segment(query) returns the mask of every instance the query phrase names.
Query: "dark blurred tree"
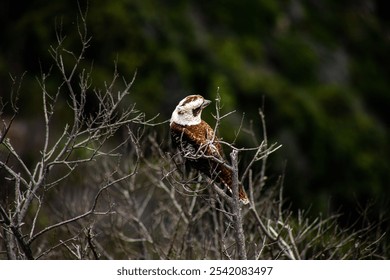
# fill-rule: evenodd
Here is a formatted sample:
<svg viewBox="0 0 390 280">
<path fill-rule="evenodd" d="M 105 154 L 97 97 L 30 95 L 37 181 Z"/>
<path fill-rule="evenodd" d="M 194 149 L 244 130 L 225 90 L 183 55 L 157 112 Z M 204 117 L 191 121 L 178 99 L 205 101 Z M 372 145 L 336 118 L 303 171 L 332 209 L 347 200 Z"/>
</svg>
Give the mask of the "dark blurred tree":
<svg viewBox="0 0 390 280">
<path fill-rule="evenodd" d="M 274 169 L 287 158 L 286 196 L 290 197 L 296 207 L 312 206 L 314 212 L 327 210 L 330 196 L 333 210 L 343 206 L 345 210 L 354 209 L 357 202 L 364 204 L 371 200 L 384 203 L 377 210 L 384 208 L 385 199 L 389 194 L 388 181 L 390 183 L 388 114 L 390 81 L 389 77 L 390 51 L 390 23 L 385 11 L 388 4 L 384 1 L 321 1 L 305 0 L 273 1 L 268 0 L 250 1 L 209 1 L 200 3 L 193 1 L 113 0 L 115 1 L 89 1 L 88 23 L 93 43 L 86 56 L 94 65 L 93 84 L 100 85 L 110 78 L 115 60 L 121 73 L 131 75 L 138 68 L 138 76 L 133 88 L 137 93 L 133 98 L 141 108 L 151 116 L 160 113 L 161 119 L 167 119 L 176 103 L 186 94 L 201 93 L 210 98 L 215 96 L 218 87 L 227 111 L 235 109 L 246 113 L 245 126 L 252 119 L 257 118 L 257 109 L 262 106 L 264 98 L 270 137 L 284 145 Z M 75 20 L 78 8 L 77 1 L 41 1 L 23 3 L 7 1 L 1 2 L 0 37 L 0 81 L 3 86 L 9 81 L 8 73 L 20 74 L 27 70 L 32 76 L 39 75 L 41 67 L 46 69 L 52 64 L 46 48 L 55 40 L 55 25 L 61 26 L 66 34 L 69 28 L 76 28 Z M 36 81 L 27 79 L 23 83 L 30 95 L 21 98 L 30 108 L 29 114 L 34 115 Z M 233 130 L 222 127 L 221 134 L 227 138 L 234 138 Z M 239 114 L 229 119 L 232 127 L 240 124 Z M 1 96 L 6 96 L 8 87 L 0 88 Z M 68 44 L 77 44 L 70 35 Z M 79 1 L 83 10 L 87 1 Z M 238 141 L 249 143 L 249 137 Z"/>
</svg>

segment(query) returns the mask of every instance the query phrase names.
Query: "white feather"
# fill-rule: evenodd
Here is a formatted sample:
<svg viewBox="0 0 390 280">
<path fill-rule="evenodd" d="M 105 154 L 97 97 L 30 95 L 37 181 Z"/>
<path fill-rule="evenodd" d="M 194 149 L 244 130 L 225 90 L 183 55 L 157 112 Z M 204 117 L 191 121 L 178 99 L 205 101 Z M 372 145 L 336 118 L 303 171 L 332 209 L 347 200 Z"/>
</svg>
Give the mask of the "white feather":
<svg viewBox="0 0 390 280">
<path fill-rule="evenodd" d="M 190 102 L 186 102 L 187 97 L 180 101 L 173 112 L 170 121 L 170 125 L 174 122 L 180 125 L 187 126 L 196 125 L 201 123 L 201 112 L 196 116 L 193 115 L 193 109 L 195 109 L 202 105 L 204 101 L 203 97 L 199 96 L 199 97 Z"/>
</svg>

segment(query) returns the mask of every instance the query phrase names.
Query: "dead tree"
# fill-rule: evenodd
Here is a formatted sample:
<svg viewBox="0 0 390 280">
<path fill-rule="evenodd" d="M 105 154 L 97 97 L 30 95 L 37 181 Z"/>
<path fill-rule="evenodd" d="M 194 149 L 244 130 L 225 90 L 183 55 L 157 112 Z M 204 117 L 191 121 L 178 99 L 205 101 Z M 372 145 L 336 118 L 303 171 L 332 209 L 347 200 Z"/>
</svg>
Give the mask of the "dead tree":
<svg viewBox="0 0 390 280">
<path fill-rule="evenodd" d="M 268 179 L 266 169 L 269 156 L 281 146 L 269 144 L 263 111 L 259 110 L 260 136 L 242 122 L 236 135 L 246 133 L 255 140 L 253 147 L 238 147 L 234 142 L 220 141 L 230 155 L 230 160 L 222 163 L 217 157 L 212 159 L 234 171 L 232 194 L 218 186 L 214 180 L 184 168 L 185 157 L 206 157 L 201 153 L 180 155 L 166 146 L 167 140 L 156 136 L 154 120 L 149 120 L 128 101 L 135 76 L 128 82 L 120 82 L 116 67 L 112 79 L 101 89 L 91 89 L 92 69 L 83 69 L 85 53 L 90 43 L 83 14 L 77 27 L 81 45 L 79 54 L 65 48 L 66 39 L 59 29 L 56 44 L 49 49 L 55 65 L 50 71 L 42 74 L 38 80 L 42 102 L 42 144 L 37 150 L 35 160 L 25 158 L 10 137 L 19 112 L 18 99 L 23 97 L 19 80 L 13 78 L 14 86 L 8 104 L 2 103 L 1 110 L 7 105 L 13 113 L 9 118 L 1 113 L 0 158 L 0 258 L 17 259 L 55 258 L 60 259 L 309 259 L 342 259 L 383 258 L 378 252 L 384 235 L 376 225 L 368 224 L 358 230 L 340 227 L 337 222 L 338 215 L 320 216 L 311 219 L 303 209 L 295 213 L 285 207 L 283 195 L 284 175 L 273 181 Z M 232 112 L 222 114 L 221 101 L 217 94 L 215 116 L 215 132 Z M 250 203 L 245 206 L 239 203 L 238 188 L 240 182 L 245 184 Z M 61 100 L 65 100 L 71 120 L 57 120 Z M 87 113 L 87 105 L 90 98 L 97 100 L 96 110 Z M 77 195 L 72 195 L 72 180 L 79 176 Z M 49 86 L 58 74 L 61 78 L 56 87 Z"/>
<path fill-rule="evenodd" d="M 0 199 L 0 224 L 1 228 L 0 241 L 4 247 L 8 259 L 37 259 L 62 246 L 70 248 L 67 241 L 58 240 L 56 244 L 46 247 L 41 237 L 47 235 L 59 228 L 93 215 L 109 215 L 112 211 L 112 206 L 108 204 L 98 208 L 98 202 L 107 190 L 116 184 L 133 176 L 137 167 L 136 163 L 127 173 L 118 176 L 116 166 L 98 183 L 95 194 L 90 201 L 85 201 L 86 209 L 76 215 L 62 218 L 51 224 L 42 226 L 43 209 L 47 206 L 47 199 L 78 170 L 89 163 L 108 158 L 120 157 L 121 147 L 130 141 L 136 145 L 137 139 L 129 127 L 132 123 L 145 124 L 144 114 L 136 110 L 134 106 L 122 105 L 128 98 L 135 76 L 128 82 L 119 83 L 119 75 L 115 69 L 112 81 L 102 89 L 91 89 L 91 71 L 81 67 L 91 39 L 88 34 L 85 16 L 81 15 L 78 27 L 78 33 L 81 44 L 79 54 L 65 48 L 66 37 L 61 34 L 61 28 L 57 33 L 57 43 L 49 49 L 55 65 L 50 73 L 43 73 L 38 80 L 42 97 L 43 135 L 43 144 L 39 151 L 39 157 L 34 163 L 29 163 L 21 156 L 7 136 L 12 128 L 12 124 L 19 111 L 17 102 L 21 94 L 15 79 L 16 90 L 12 91 L 10 104 L 14 114 L 8 121 L 3 121 L 0 139 L 1 156 L 0 161 L 0 171 L 4 177 L 3 183 L 13 187 L 14 193 Z M 60 98 L 67 100 L 68 110 L 72 115 L 72 121 L 68 123 L 62 122 L 62 130 L 57 137 L 53 131 L 58 124 L 53 122 Z M 128 127 L 128 136 L 114 146 L 106 145 L 109 139 L 115 135 L 117 131 Z M 60 74 L 61 79 L 55 91 L 48 89 L 48 82 L 55 71 Z M 89 114 L 86 112 L 87 98 L 97 99 L 98 109 Z M 90 228 L 86 233 L 89 244 L 89 249 L 96 253 L 93 246 L 93 233 Z M 74 254 L 80 256 L 80 252 L 69 250 Z M 120 86 L 121 90 L 116 91 Z"/>
</svg>

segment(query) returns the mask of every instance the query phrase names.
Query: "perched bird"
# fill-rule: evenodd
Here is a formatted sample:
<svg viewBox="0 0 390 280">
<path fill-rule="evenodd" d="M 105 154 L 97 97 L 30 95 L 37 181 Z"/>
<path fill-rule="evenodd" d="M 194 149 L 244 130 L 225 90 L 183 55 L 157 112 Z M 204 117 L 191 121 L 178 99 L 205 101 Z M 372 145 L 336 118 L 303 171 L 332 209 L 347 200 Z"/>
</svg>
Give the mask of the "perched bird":
<svg viewBox="0 0 390 280">
<path fill-rule="evenodd" d="M 220 143 L 212 128 L 206 122 L 201 119 L 202 110 L 212 102 L 205 99 L 200 95 L 189 95 L 179 102 L 172 114 L 170 121 L 170 129 L 173 145 L 178 148 L 181 153 L 189 162 L 190 166 L 201 172 L 216 182 L 221 184 L 226 187 L 231 191 L 233 182 L 232 178 L 233 176 L 232 171 L 223 164 L 225 160 L 223 156 L 223 151 Z M 248 198 L 241 184 L 239 184 L 239 199 L 245 204 L 249 203 Z"/>
</svg>

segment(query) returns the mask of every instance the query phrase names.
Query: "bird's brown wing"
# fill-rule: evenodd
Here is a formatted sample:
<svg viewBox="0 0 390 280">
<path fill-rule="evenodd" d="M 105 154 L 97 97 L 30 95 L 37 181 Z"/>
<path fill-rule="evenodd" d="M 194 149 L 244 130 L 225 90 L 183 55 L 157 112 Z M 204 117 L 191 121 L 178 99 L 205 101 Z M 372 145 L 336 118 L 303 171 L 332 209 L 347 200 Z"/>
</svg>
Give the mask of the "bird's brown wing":
<svg viewBox="0 0 390 280">
<path fill-rule="evenodd" d="M 206 122 L 202 121 L 199 125 L 193 126 L 183 126 L 173 123 L 171 126 L 171 135 L 174 145 L 179 148 L 180 151 L 185 154 L 192 167 L 200 171 L 218 183 L 222 183 L 227 188 L 231 191 L 232 181 L 232 171 L 223 164 L 220 163 L 219 160 L 224 160 L 224 156 L 223 151 L 218 139 L 213 130 Z M 244 204 L 248 204 L 248 199 L 243 189 L 241 183 L 239 186 L 239 193 L 240 199 Z M 213 159 L 214 156 L 218 160 Z"/>
<path fill-rule="evenodd" d="M 206 138 L 210 144 L 211 150 L 214 150 L 213 155 L 219 159 L 225 160 L 223 150 L 218 138 L 213 130 L 206 122 L 202 121 L 202 122 L 205 127 L 206 134 Z M 215 167 L 215 171 L 218 172 L 218 176 L 217 181 L 221 183 L 231 191 L 232 191 L 233 177 L 232 171 L 223 164 L 216 164 L 218 165 L 213 167 Z M 249 200 L 245 192 L 241 183 L 239 185 L 239 197 L 241 201 L 245 204 L 249 203 Z"/>
<path fill-rule="evenodd" d="M 217 136 L 216 136 L 214 131 L 206 122 L 202 121 L 201 124 L 204 128 L 205 134 L 205 139 L 209 144 L 209 152 L 214 156 L 220 159 L 224 159 L 224 155 L 222 147 Z"/>
</svg>

